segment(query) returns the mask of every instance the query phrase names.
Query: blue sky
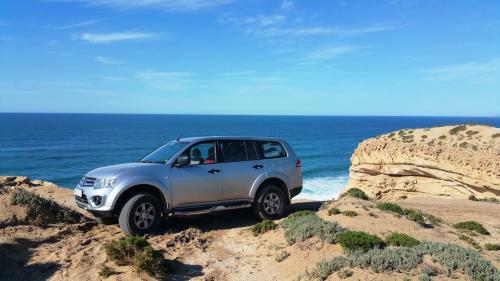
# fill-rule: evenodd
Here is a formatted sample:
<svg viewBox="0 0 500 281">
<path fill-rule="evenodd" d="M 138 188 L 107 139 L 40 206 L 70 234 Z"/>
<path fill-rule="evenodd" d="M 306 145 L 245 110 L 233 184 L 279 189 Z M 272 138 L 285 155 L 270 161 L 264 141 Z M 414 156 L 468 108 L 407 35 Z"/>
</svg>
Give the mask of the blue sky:
<svg viewBox="0 0 500 281">
<path fill-rule="evenodd" d="M 16 1 L 0 2 L 0 112 L 177 113 L 204 114 L 362 115 L 421 115 L 488 116 L 500 114 L 500 1 L 451 1 L 383 0 L 363 1 L 179 0 L 65 0 Z"/>
</svg>

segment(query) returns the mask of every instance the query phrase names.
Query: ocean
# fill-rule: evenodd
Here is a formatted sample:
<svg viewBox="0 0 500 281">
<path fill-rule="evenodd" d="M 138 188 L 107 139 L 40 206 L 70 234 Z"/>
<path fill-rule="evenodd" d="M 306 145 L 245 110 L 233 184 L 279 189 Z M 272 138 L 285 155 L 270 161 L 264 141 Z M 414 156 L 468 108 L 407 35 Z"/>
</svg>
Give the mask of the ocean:
<svg viewBox="0 0 500 281">
<path fill-rule="evenodd" d="M 347 182 L 351 155 L 359 143 L 364 139 L 399 129 L 471 123 L 484 124 L 500 127 L 500 118 L 452 117 L 370 117 L 324 116 L 236 116 L 214 115 L 146 115 L 124 114 L 60 114 L 0 113 L 0 175 L 26 175 L 33 179 L 41 179 L 53 182 L 64 187 L 73 188 L 85 173 L 95 168 L 102 166 L 135 161 L 162 144 L 179 137 L 210 135 L 274 136 L 286 139 L 294 148 L 302 161 L 304 180 L 304 188 L 300 198 L 324 200 L 337 196 Z"/>
</svg>

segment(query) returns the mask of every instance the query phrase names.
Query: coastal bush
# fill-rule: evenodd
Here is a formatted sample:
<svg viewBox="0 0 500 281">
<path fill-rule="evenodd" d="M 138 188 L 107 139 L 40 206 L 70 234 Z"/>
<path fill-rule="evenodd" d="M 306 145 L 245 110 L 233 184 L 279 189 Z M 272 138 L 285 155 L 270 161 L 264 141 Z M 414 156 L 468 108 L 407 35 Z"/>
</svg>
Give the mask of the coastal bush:
<svg viewBox="0 0 500 281">
<path fill-rule="evenodd" d="M 121 266 L 131 265 L 139 272 L 144 272 L 153 277 L 163 276 L 167 268 L 167 261 L 165 260 L 162 252 L 158 250 L 154 250 L 146 239 L 140 236 L 132 235 L 134 236 L 128 236 L 119 240 L 112 241 L 104 245 L 106 253 L 110 260 Z"/>
<path fill-rule="evenodd" d="M 310 210 L 300 210 L 302 211 L 297 211 L 287 216 L 287 218 L 291 219 L 297 217 L 312 215 L 316 215 L 316 213 Z"/>
<path fill-rule="evenodd" d="M 480 253 L 475 250 L 464 248 L 457 245 L 432 242 L 423 242 L 413 247 L 400 247 L 380 249 L 372 249 L 365 252 L 355 252 L 349 253 L 346 257 L 338 256 L 332 258 L 332 259 L 319 262 L 313 270 L 306 273 L 308 277 L 321 280 L 325 280 L 334 272 L 338 271 L 344 267 L 370 268 L 375 272 L 399 272 L 404 273 L 419 267 L 422 264 L 424 255 L 430 255 L 432 259 L 443 267 L 445 275 L 449 277 L 456 271 L 464 271 L 472 280 L 491 281 L 500 280 L 500 273 L 496 267 L 492 265 L 490 261 L 486 260 Z M 424 265 L 422 272 L 428 275 L 435 274 L 425 269 Z"/>
<path fill-rule="evenodd" d="M 113 274 L 114 274 L 113 270 L 108 267 L 104 264 L 101 264 L 98 271 L 98 275 L 104 278 L 107 278 Z"/>
<path fill-rule="evenodd" d="M 366 194 L 365 192 L 358 188 L 350 188 L 345 192 L 343 196 L 350 196 L 356 198 L 358 198 L 364 200 L 368 200 L 369 198 Z"/>
<path fill-rule="evenodd" d="M 462 148 L 466 148 L 467 146 L 467 142 L 463 142 L 459 144 L 459 147 Z"/>
<path fill-rule="evenodd" d="M 344 279 L 352 276 L 353 275 L 353 271 L 351 269 L 347 268 L 344 268 L 340 270 L 337 273 L 337 274 L 340 279 Z"/>
<path fill-rule="evenodd" d="M 322 219 L 315 214 L 310 215 L 289 216 L 282 221 L 281 226 L 284 230 L 285 237 L 289 245 L 308 239 L 314 236 L 329 243 L 335 243 L 337 239 L 337 234 L 343 232 L 345 229 L 335 222 L 330 222 Z"/>
<path fill-rule="evenodd" d="M 446 135 L 442 135 L 437 138 L 441 140 L 448 138 L 447 137 Z"/>
<path fill-rule="evenodd" d="M 480 234 L 486 235 L 490 235 L 490 233 L 485 229 L 483 225 L 475 221 L 467 221 L 465 222 L 461 222 L 453 225 L 454 228 L 458 229 L 474 231 Z"/>
<path fill-rule="evenodd" d="M 269 220 L 264 220 L 252 226 L 251 230 L 254 236 L 258 236 L 264 233 L 277 228 L 277 224 L 273 221 Z"/>
<path fill-rule="evenodd" d="M 474 201 L 484 202 L 497 203 L 497 204 L 500 203 L 500 199 L 499 201 L 498 199 L 493 197 L 487 198 L 476 198 L 474 195 L 470 195 L 468 198 L 469 200 Z"/>
<path fill-rule="evenodd" d="M 18 205 L 26 207 L 26 219 L 28 222 L 38 226 L 45 226 L 50 223 L 69 223 L 67 224 L 79 223 L 85 219 L 83 215 L 67 207 L 63 206 L 52 200 L 40 196 L 35 193 L 21 189 L 14 191 L 11 195 L 11 203 L 14 205 Z"/>
<path fill-rule="evenodd" d="M 282 251 L 278 253 L 278 254 L 275 258 L 275 259 L 277 262 L 281 262 L 283 261 L 290 256 L 290 253 L 284 250 L 282 250 Z"/>
<path fill-rule="evenodd" d="M 485 249 L 491 251 L 499 251 L 500 249 L 500 243 L 492 244 L 494 243 L 486 243 L 485 245 Z"/>
<path fill-rule="evenodd" d="M 355 211 L 350 210 L 346 211 L 343 211 L 342 214 L 346 216 L 353 217 L 358 215 L 359 214 Z"/>
<path fill-rule="evenodd" d="M 416 239 L 404 233 L 392 232 L 386 239 L 387 244 L 391 246 L 395 246 L 410 247 L 420 244 L 420 242 Z"/>
<path fill-rule="evenodd" d="M 420 213 L 433 225 L 438 226 L 442 224 L 443 222 L 444 221 L 440 218 L 431 214 L 427 213 Z"/>
<path fill-rule="evenodd" d="M 377 206 L 380 210 L 392 212 L 401 215 L 405 215 L 405 213 L 403 209 L 398 205 L 394 203 L 388 202 L 382 202 L 384 203 L 379 203 Z"/>
<path fill-rule="evenodd" d="M 460 125 L 458 126 L 457 126 L 449 130 L 449 134 L 452 135 L 454 135 L 460 132 L 460 131 L 464 131 L 468 128 L 464 125 Z"/>
<path fill-rule="evenodd" d="M 419 275 L 418 280 L 421 281 L 432 281 L 432 279 L 427 273 L 421 272 Z"/>
<path fill-rule="evenodd" d="M 405 209 L 404 212 L 405 212 L 405 216 L 410 220 L 414 221 L 421 225 L 425 225 L 425 221 L 423 216 L 418 211 L 411 209 Z"/>
<path fill-rule="evenodd" d="M 365 232 L 359 231 L 345 231 L 347 232 L 340 233 L 337 237 L 339 243 L 343 248 L 347 252 L 363 251 L 364 252 L 374 248 L 382 248 L 386 245 L 380 238 L 375 235 L 372 235 Z"/>
<path fill-rule="evenodd" d="M 500 133 L 496 133 L 492 135 L 492 138 L 496 139 L 494 138 L 499 138 L 500 137 Z"/>
<path fill-rule="evenodd" d="M 479 133 L 478 131 L 468 130 L 467 132 L 466 130 L 466 135 L 469 137 L 473 136 Z"/>
<path fill-rule="evenodd" d="M 339 214 L 341 213 L 339 209 L 337 208 L 331 208 L 328 210 L 328 214 L 329 216 Z"/>
<path fill-rule="evenodd" d="M 477 249 L 481 249 L 480 245 L 472 238 L 464 234 L 460 234 L 459 237 L 459 239 L 464 241 L 471 245 L 475 248 Z"/>
</svg>

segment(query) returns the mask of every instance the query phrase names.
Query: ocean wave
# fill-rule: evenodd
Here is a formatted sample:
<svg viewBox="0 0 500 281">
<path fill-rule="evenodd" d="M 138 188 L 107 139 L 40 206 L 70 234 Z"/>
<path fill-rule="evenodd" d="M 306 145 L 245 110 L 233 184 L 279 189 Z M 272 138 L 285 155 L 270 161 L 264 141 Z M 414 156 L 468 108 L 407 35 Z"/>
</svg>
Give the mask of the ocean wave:
<svg viewBox="0 0 500 281">
<path fill-rule="evenodd" d="M 295 198 L 299 199 L 303 199 L 320 200 L 320 201 L 333 199 L 338 197 L 340 193 L 347 183 L 348 179 L 348 175 L 344 176 L 328 177 L 317 177 L 308 179 L 304 179 L 303 188 L 302 192 Z"/>
</svg>

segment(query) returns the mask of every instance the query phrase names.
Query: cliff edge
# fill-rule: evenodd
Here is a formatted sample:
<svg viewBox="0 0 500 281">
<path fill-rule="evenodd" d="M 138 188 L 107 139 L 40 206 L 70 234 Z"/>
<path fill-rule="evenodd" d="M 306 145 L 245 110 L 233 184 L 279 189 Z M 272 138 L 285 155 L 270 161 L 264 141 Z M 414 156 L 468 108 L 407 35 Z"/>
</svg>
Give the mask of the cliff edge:
<svg viewBox="0 0 500 281">
<path fill-rule="evenodd" d="M 466 125 L 448 126 L 429 128 L 400 130 L 368 139 L 360 143 L 351 158 L 350 176 L 347 188 L 357 187 L 363 190 L 371 197 L 382 199 L 401 199 L 420 196 L 466 198 L 473 196 L 479 199 L 500 199 L 500 128 L 481 125 L 468 124 Z"/>
</svg>

